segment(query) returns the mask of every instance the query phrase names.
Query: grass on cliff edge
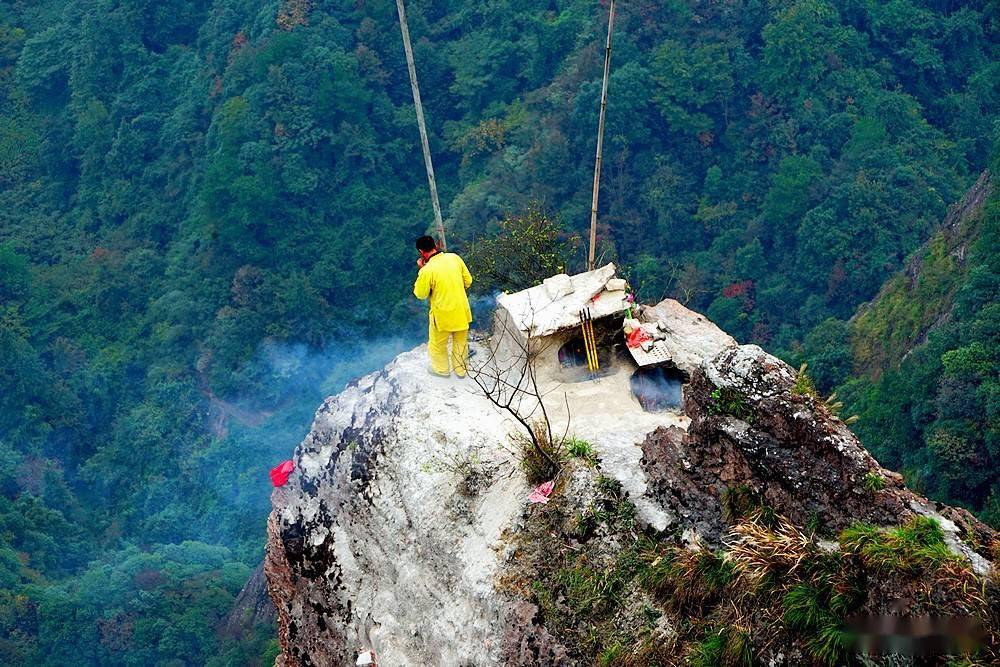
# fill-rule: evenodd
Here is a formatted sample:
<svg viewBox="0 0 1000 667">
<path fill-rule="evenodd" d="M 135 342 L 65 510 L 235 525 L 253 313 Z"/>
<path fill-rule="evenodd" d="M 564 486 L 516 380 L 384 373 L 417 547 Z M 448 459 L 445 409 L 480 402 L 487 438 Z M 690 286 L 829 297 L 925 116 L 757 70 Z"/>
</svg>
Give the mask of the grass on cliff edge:
<svg viewBox="0 0 1000 667">
<path fill-rule="evenodd" d="M 515 448 L 519 463 L 529 483 L 537 484 L 554 479 L 565 465 L 572 459 L 579 459 L 592 466 L 597 464 L 597 454 L 592 444 L 574 436 L 557 438 L 549 436 L 549 431 L 543 420 L 532 422 L 533 437 L 519 430 L 510 435 L 510 439 Z"/>
<path fill-rule="evenodd" d="M 966 562 L 948 551 L 939 525 L 923 516 L 888 530 L 858 523 L 840 533 L 841 551 L 821 550 L 815 538 L 759 502 L 750 489 L 737 487 L 730 494 L 732 525 L 722 550 L 684 548 L 676 535 L 657 535 L 637 528 L 634 509 L 617 482 L 603 476 L 595 479 L 595 501 L 584 512 L 573 515 L 557 495 L 549 505 L 538 507 L 519 539 L 514 568 L 501 585 L 537 603 L 544 626 L 581 662 L 609 667 L 649 667 L 681 664 L 747 666 L 766 662 L 777 646 L 787 655 L 796 646 L 804 659 L 816 665 L 853 664 L 845 621 L 851 614 L 885 611 L 889 601 L 901 594 L 914 594 L 910 613 L 975 613 L 995 632 L 988 608 L 1000 600 L 989 596 Z M 989 646 L 978 656 L 970 656 L 970 664 L 987 664 L 998 657 L 996 646 Z"/>
</svg>

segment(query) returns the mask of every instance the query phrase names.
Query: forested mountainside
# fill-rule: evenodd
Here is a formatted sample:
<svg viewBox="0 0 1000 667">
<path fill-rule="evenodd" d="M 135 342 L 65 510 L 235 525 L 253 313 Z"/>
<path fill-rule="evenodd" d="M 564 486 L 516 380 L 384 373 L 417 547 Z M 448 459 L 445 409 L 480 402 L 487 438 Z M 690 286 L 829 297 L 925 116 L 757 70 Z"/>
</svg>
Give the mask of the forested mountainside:
<svg viewBox="0 0 1000 667">
<path fill-rule="evenodd" d="M 269 628 L 230 637 L 217 632 L 235 594 L 261 557 L 268 491 L 265 470 L 306 433 L 316 403 L 359 371 L 376 367 L 423 325 L 423 311 L 409 296 L 413 237 L 427 229 L 431 215 L 393 1 L 6 0 L 0 8 L 0 663 L 151 664 L 266 661 Z M 855 378 L 851 354 L 834 335 L 935 231 L 989 161 L 1000 107 L 1000 10 L 995 2 L 816 0 L 706 2 L 621 2 L 616 26 L 601 214 L 601 253 L 624 264 L 646 302 L 670 294 L 703 311 L 744 342 L 756 342 L 797 364 L 806 359 L 824 392 Z M 586 226 L 607 8 L 596 2 L 412 2 L 407 5 L 451 245 L 461 252 L 475 237 L 495 233 L 501 216 L 537 202 L 574 233 Z M 861 434 L 888 465 L 912 468 L 930 492 L 981 511 L 989 490 L 970 476 L 942 485 L 940 474 L 979 474 L 959 461 L 979 461 L 993 440 L 968 436 L 996 401 L 975 351 L 947 356 L 943 347 L 996 339 L 976 305 L 996 300 L 981 284 L 990 268 L 967 272 L 974 298 L 956 300 L 954 323 L 974 338 L 934 337 L 876 385 L 853 384 Z M 905 363 L 948 372 L 923 386 L 906 418 L 893 422 L 879 412 L 913 377 Z M 996 246 L 983 225 L 981 258 Z M 887 428 L 897 429 L 880 452 Z"/>
<path fill-rule="evenodd" d="M 888 281 L 878 297 L 847 324 L 829 324 L 827 346 L 819 362 L 830 371 L 843 359 L 851 359 L 858 374 L 839 389 L 850 412 L 860 416 L 855 429 L 883 464 L 901 471 L 910 484 L 937 499 L 961 503 L 982 510 L 982 517 L 995 526 L 1000 525 L 1000 252 L 1000 195 L 991 173 L 984 173 L 965 199 L 901 273 Z"/>
</svg>

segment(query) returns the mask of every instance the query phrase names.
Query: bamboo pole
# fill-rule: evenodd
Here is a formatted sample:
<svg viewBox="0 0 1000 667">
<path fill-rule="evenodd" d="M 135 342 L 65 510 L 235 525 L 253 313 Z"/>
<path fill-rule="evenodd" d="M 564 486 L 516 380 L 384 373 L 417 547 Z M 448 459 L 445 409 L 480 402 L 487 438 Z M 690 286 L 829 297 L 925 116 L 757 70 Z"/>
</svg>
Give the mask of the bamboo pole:
<svg viewBox="0 0 1000 667">
<path fill-rule="evenodd" d="M 425 164 L 435 219 L 436 232 L 438 236 L 441 250 L 446 250 L 446 239 L 434 172 L 418 83 L 403 0 L 396 0 L 401 32 L 408 69 Z"/>
<path fill-rule="evenodd" d="M 610 5 L 608 29 L 602 86 L 596 154 L 594 175 L 592 199 L 588 263 L 588 270 L 595 270 L 595 253 L 599 190 L 602 161 L 602 153 L 605 124 L 605 118 L 612 43 L 613 26 L 615 15 L 615 0 L 611 0 Z"/>
</svg>

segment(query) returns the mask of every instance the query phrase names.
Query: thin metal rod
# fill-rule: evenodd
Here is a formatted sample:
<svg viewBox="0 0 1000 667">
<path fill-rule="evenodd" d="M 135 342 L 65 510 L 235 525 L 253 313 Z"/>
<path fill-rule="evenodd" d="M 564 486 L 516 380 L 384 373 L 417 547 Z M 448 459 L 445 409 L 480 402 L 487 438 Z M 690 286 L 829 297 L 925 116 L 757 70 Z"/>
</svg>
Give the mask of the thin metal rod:
<svg viewBox="0 0 1000 667">
<path fill-rule="evenodd" d="M 610 64 L 612 44 L 613 27 L 615 15 L 615 0 L 611 0 L 610 7 L 608 29 L 604 67 L 600 108 L 592 200 L 588 263 L 588 270 L 594 270 L 599 191 L 602 160 L 602 155 Z"/>
<path fill-rule="evenodd" d="M 406 58 L 419 131 L 434 213 L 436 230 L 441 250 L 446 250 L 446 238 L 438 195 L 433 165 L 425 123 L 422 104 L 408 28 L 403 0 L 396 0 L 400 26 Z"/>
</svg>

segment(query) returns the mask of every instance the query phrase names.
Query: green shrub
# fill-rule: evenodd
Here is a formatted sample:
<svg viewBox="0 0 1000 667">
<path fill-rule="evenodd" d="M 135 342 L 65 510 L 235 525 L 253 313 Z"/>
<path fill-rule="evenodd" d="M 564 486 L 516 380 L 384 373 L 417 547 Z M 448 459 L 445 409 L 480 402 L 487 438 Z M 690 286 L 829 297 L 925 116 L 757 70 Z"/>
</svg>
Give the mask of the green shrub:
<svg viewBox="0 0 1000 667">
<path fill-rule="evenodd" d="M 598 664 L 602 667 L 612 667 L 618 663 L 624 653 L 625 649 L 620 642 L 615 641 L 604 648 L 598 657 Z"/>
<path fill-rule="evenodd" d="M 537 202 L 532 202 L 521 212 L 507 214 L 501 222 L 499 232 L 479 237 L 466 249 L 465 258 L 468 265 L 474 267 L 476 278 L 472 288 L 481 293 L 492 293 L 497 291 L 514 292 L 539 284 L 548 277 L 565 272 L 577 253 L 579 237 L 567 235 L 560 221 L 546 212 Z"/>
<path fill-rule="evenodd" d="M 822 518 L 818 512 L 813 511 L 806 522 L 805 529 L 807 533 L 814 535 L 819 533 L 823 526 Z"/>
<path fill-rule="evenodd" d="M 741 628 L 735 627 L 728 627 L 725 633 L 725 641 L 721 654 L 721 664 L 730 667 L 752 667 L 754 663 L 753 647 L 749 632 Z"/>
<path fill-rule="evenodd" d="M 644 588 L 658 598 L 665 599 L 670 597 L 674 589 L 677 578 L 681 576 L 679 568 L 675 565 L 676 553 L 673 549 L 665 551 L 658 551 L 653 554 L 653 558 L 641 575 L 640 582 Z"/>
<path fill-rule="evenodd" d="M 721 663 L 721 658 L 725 643 L 725 638 L 720 630 L 711 633 L 702 641 L 694 645 L 687 655 L 687 662 L 690 667 L 718 667 Z"/>
<path fill-rule="evenodd" d="M 832 667 L 844 664 L 847 658 L 847 652 L 848 640 L 847 633 L 843 627 L 836 623 L 828 623 L 817 628 L 814 633 L 806 637 L 805 643 L 807 649 L 811 655 L 818 663 L 828 665 Z"/>
<path fill-rule="evenodd" d="M 789 628 L 799 632 L 809 653 L 819 664 L 832 665 L 842 664 L 846 651 L 845 631 L 843 627 L 844 615 L 849 607 L 844 602 L 844 598 L 825 586 L 829 585 L 829 580 L 823 580 L 822 583 L 804 582 L 792 586 L 785 594 L 782 600 L 783 620 Z"/>
</svg>

